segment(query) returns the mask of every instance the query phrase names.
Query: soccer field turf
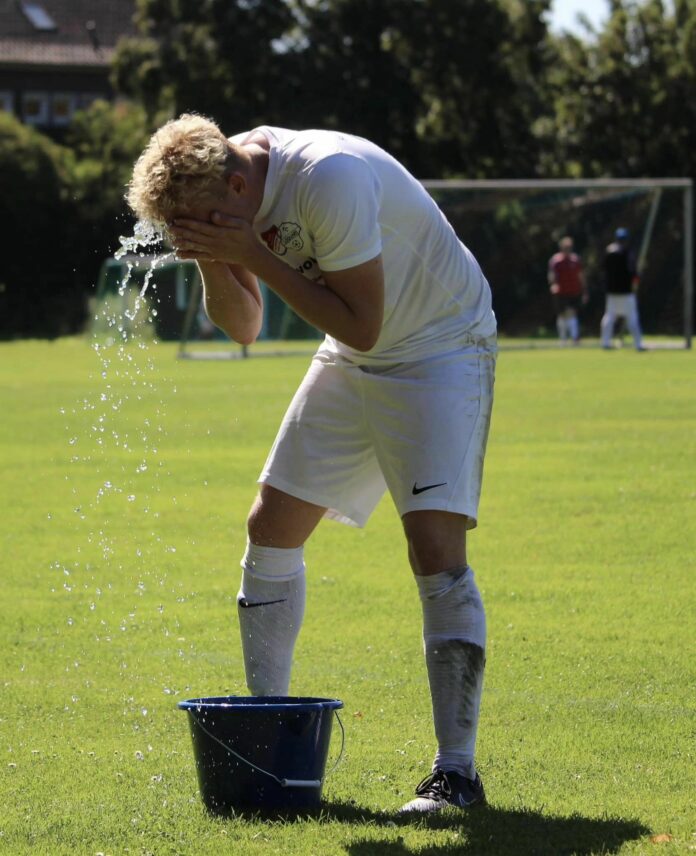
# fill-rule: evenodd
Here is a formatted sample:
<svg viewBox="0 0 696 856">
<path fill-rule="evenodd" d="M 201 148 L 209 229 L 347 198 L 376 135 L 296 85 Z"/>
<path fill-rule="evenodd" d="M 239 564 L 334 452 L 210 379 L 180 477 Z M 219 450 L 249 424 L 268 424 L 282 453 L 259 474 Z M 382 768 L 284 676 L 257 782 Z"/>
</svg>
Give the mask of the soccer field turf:
<svg viewBox="0 0 696 856">
<path fill-rule="evenodd" d="M 235 604 L 246 512 L 256 490 L 255 480 L 289 399 L 308 362 L 304 356 L 219 362 L 175 362 L 173 346 L 153 345 L 97 353 L 82 340 L 0 345 L 3 584 L 0 647 L 2 662 L 0 852 L 11 854 L 336 854 L 390 856 L 436 854 L 687 853 L 696 847 L 695 773 L 696 357 L 693 352 L 605 353 L 591 348 L 501 353 L 479 528 L 469 536 L 469 553 L 488 612 L 489 646 L 477 757 L 490 805 L 473 813 L 402 823 L 394 814 L 429 768 L 434 749 L 416 589 L 408 568 L 398 517 L 386 497 L 364 531 L 324 522 L 307 546 L 308 610 L 296 652 L 293 692 L 342 699 L 347 737 L 344 761 L 326 783 L 322 816 L 290 821 L 210 818 L 200 804 L 186 716 L 175 702 L 200 695 L 245 694 Z"/>
</svg>

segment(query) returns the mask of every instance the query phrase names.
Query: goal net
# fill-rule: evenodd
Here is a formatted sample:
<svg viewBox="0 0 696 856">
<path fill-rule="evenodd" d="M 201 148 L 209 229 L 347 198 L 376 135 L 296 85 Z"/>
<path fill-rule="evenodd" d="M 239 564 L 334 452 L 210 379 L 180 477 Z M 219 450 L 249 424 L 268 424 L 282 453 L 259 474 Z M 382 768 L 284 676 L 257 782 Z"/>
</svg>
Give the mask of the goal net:
<svg viewBox="0 0 696 856">
<path fill-rule="evenodd" d="M 435 180 L 423 182 L 463 241 L 473 251 L 491 285 L 502 347 L 555 345 L 555 316 L 547 278 L 547 264 L 562 237 L 570 236 L 583 263 L 590 298 L 580 314 L 581 334 L 584 340 L 597 342 L 605 301 L 603 254 L 618 227 L 628 228 L 641 275 L 638 298 L 642 328 L 652 346 L 691 347 L 693 319 L 693 244 L 692 181 L 684 178 L 665 179 L 528 180 Z M 201 306 L 201 283 L 196 277 L 191 281 L 182 326 L 179 356 L 190 358 L 228 358 L 278 352 L 278 342 L 283 341 L 282 352 L 288 352 L 289 341 L 313 348 L 307 341 L 321 336 L 264 286 L 266 305 L 263 329 L 258 343 L 244 349 L 227 341 L 206 322 Z"/>
</svg>

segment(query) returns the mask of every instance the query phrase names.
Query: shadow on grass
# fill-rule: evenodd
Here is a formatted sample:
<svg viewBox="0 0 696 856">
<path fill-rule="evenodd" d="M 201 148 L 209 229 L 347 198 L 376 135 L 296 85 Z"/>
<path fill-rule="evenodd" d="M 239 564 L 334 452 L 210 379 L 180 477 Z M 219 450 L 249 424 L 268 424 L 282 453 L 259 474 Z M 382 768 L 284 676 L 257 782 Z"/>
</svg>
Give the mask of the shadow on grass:
<svg viewBox="0 0 696 856">
<path fill-rule="evenodd" d="M 579 856 L 616 853 L 625 842 L 638 839 L 651 831 L 637 821 L 618 818 L 591 818 L 575 815 L 565 817 L 544 814 L 529 810 L 508 810 L 487 806 L 460 815 L 450 812 L 429 818 L 405 818 L 396 814 L 376 813 L 351 804 L 331 803 L 324 805 L 321 815 L 322 819 L 353 823 L 370 823 L 378 826 L 403 827 L 414 825 L 430 829 L 446 829 L 460 833 L 460 841 L 417 849 L 418 856 L 443 856 L 447 854 L 470 854 L 479 856 L 561 856 L 568 854 Z M 398 841 L 375 841 L 374 837 L 369 840 L 354 842 L 346 846 L 345 852 L 353 856 L 412 856 L 414 851 Z"/>
<path fill-rule="evenodd" d="M 509 810 L 486 806 L 464 813 L 449 811 L 429 817 L 403 816 L 393 812 L 378 812 L 351 802 L 323 802 L 320 808 L 298 811 L 236 812 L 236 816 L 247 820 L 292 823 L 304 819 L 370 826 L 373 832 L 369 839 L 355 841 L 345 847 L 345 852 L 351 856 L 441 856 L 459 854 L 474 856 L 585 856 L 617 853 L 624 843 L 646 836 L 651 831 L 637 821 L 623 818 L 590 818 L 579 815 L 559 816 L 528 810 Z M 457 841 L 413 850 L 400 841 L 393 841 L 394 829 L 405 828 L 416 826 L 422 829 L 443 830 L 459 833 Z M 375 840 L 374 829 L 384 826 L 390 840 Z"/>
</svg>

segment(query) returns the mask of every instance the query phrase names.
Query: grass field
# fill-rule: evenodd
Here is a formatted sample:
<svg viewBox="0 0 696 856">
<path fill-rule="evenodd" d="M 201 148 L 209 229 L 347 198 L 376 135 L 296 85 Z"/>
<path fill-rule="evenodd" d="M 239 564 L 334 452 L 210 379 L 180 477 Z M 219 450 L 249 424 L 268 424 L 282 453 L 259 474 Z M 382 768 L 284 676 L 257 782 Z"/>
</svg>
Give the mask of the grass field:
<svg viewBox="0 0 696 856">
<path fill-rule="evenodd" d="M 434 747 L 420 637 L 420 609 L 402 545 L 399 519 L 386 498 L 364 531 L 323 523 L 308 546 L 308 613 L 296 653 L 295 693 L 343 698 L 347 743 L 344 761 L 326 783 L 323 814 L 291 821 L 210 818 L 199 801 L 186 715 L 176 710 L 176 701 L 195 696 L 245 692 L 234 605 L 247 508 L 255 493 L 255 480 L 280 418 L 308 360 L 301 356 L 228 362 L 176 362 L 171 345 L 96 352 L 81 340 L 1 345 L 0 360 L 3 572 L 0 632 L 3 696 L 0 712 L 0 852 L 11 854 L 346 854 L 350 856 L 687 853 L 696 849 L 695 649 L 696 493 L 696 354 L 689 352 L 514 351 L 501 354 L 479 529 L 470 538 L 470 558 L 486 603 L 489 627 L 488 663 L 479 741 L 479 763 L 491 806 L 468 815 L 402 823 L 393 814 L 428 769 Z"/>
</svg>

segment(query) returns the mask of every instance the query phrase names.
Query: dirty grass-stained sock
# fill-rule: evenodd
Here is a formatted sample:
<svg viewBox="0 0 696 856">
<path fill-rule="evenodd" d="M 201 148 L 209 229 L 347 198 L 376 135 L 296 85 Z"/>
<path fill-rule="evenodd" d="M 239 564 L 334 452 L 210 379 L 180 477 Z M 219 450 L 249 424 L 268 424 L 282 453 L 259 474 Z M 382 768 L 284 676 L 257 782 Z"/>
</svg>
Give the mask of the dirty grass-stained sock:
<svg viewBox="0 0 696 856">
<path fill-rule="evenodd" d="M 434 724 L 438 747 L 432 769 L 453 770 L 471 779 L 475 777 L 475 748 L 485 661 L 486 624 L 483 604 L 470 567 L 464 566 L 427 576 L 416 575 L 423 611 L 423 638 L 432 704 Z"/>
</svg>

